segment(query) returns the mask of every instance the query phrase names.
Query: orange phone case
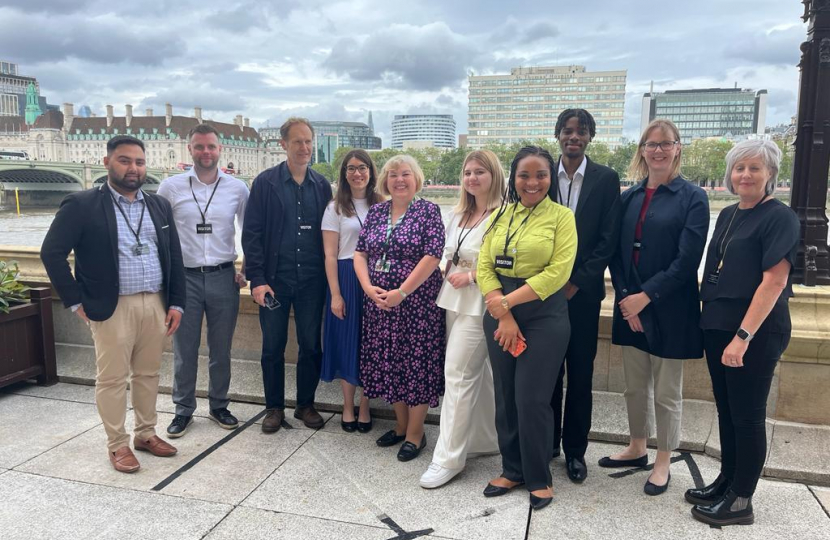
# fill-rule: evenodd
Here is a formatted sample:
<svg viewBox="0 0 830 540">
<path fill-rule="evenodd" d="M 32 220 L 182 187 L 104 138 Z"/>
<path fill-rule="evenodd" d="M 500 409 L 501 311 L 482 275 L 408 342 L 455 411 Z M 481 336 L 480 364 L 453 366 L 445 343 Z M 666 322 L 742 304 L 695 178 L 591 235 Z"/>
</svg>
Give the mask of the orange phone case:
<svg viewBox="0 0 830 540">
<path fill-rule="evenodd" d="M 522 354 L 527 348 L 527 344 L 524 340 L 518 339 L 516 342 L 515 346 L 508 351 L 516 358 Z"/>
</svg>

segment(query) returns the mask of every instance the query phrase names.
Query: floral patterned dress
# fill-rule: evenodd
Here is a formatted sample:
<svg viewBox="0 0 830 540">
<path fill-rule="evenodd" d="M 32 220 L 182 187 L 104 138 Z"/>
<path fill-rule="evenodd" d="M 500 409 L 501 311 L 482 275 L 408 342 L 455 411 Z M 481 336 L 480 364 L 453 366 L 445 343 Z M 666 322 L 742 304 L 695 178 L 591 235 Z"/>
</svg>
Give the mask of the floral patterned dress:
<svg viewBox="0 0 830 540">
<path fill-rule="evenodd" d="M 360 357 L 360 375 L 365 395 L 370 398 L 382 397 L 390 403 L 403 402 L 410 406 L 425 404 L 435 407 L 444 391 L 445 312 L 435 302 L 443 281 L 440 272 L 437 268 L 424 283 L 404 299 L 401 304 L 388 311 L 381 310 L 364 294 Z M 424 256 L 442 257 L 445 240 L 443 221 L 438 206 L 422 199 L 416 199 L 394 229 L 389 242 L 387 256 L 389 272 L 376 270 L 386 239 L 388 218 L 391 210 L 391 201 L 372 206 L 361 231 L 356 250 L 367 254 L 371 283 L 386 290 L 396 289 L 403 283 Z"/>
</svg>

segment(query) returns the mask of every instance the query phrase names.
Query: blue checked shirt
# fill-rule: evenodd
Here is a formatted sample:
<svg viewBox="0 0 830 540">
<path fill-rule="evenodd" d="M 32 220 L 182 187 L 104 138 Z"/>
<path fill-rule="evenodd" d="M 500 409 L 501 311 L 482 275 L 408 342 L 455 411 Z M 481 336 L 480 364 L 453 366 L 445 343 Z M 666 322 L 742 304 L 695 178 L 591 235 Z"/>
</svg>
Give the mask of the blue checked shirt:
<svg viewBox="0 0 830 540">
<path fill-rule="evenodd" d="M 163 287 L 163 276 L 159 257 L 156 231 L 149 212 L 145 207 L 144 195 L 141 190 L 137 191 L 135 201 L 131 202 L 125 197 L 110 189 L 114 198 L 113 202 L 117 225 L 118 241 L 119 273 L 119 295 L 130 295 L 144 292 L 153 293 L 161 291 Z M 138 232 L 142 244 L 149 246 L 149 251 L 142 255 L 136 255 L 134 249 L 137 243 L 135 236 L 128 226 L 124 218 L 125 213 L 134 231 Z M 139 233 L 138 228 L 142 213 L 144 209 L 144 219 Z M 118 205 L 123 209 L 124 214 L 119 210 Z"/>
</svg>

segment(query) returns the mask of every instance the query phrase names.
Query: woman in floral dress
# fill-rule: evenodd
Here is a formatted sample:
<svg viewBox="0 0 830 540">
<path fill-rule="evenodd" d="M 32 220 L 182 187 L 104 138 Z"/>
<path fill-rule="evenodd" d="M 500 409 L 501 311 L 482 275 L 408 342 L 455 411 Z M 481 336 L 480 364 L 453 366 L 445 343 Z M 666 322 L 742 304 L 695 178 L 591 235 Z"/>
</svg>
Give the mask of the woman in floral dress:
<svg viewBox="0 0 830 540">
<path fill-rule="evenodd" d="M 384 166 L 379 179 L 380 192 L 392 199 L 370 209 L 360 235 L 354 259 L 355 271 L 365 295 L 361 336 L 360 373 L 365 395 L 370 398 L 381 397 L 393 404 L 398 425 L 377 440 L 378 446 L 387 447 L 404 441 L 397 455 L 400 461 L 414 459 L 426 445 L 424 422 L 428 408 L 437 406 L 444 389 L 445 315 L 435 302 L 443 280 L 438 267 L 443 253 L 445 237 L 441 214 L 437 205 L 414 197 L 423 184 L 423 174 L 415 159 L 402 155 L 391 158 Z"/>
</svg>

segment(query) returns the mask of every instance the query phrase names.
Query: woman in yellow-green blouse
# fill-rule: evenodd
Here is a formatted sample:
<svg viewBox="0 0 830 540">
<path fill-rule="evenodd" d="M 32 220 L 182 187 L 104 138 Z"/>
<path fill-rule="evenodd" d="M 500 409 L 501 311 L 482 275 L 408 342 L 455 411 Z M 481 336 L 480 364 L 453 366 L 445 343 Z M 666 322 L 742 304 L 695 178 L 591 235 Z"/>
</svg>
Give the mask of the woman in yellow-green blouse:
<svg viewBox="0 0 830 540">
<path fill-rule="evenodd" d="M 490 221 L 481 249 L 477 270 L 477 280 L 488 307 L 483 323 L 494 378 L 496 405 L 496 425 L 502 460 L 502 474 L 486 486 L 484 495 L 490 497 L 502 495 L 523 483 L 530 494 L 530 502 L 535 510 L 550 504 L 553 495 L 550 468 L 553 415 L 550 402 L 570 336 L 567 302 L 562 288 L 570 276 L 577 248 L 577 237 L 574 216 L 569 209 L 553 202 L 547 195 L 557 166 L 548 151 L 533 146 L 522 148 L 512 162 L 506 201 Z"/>
</svg>

